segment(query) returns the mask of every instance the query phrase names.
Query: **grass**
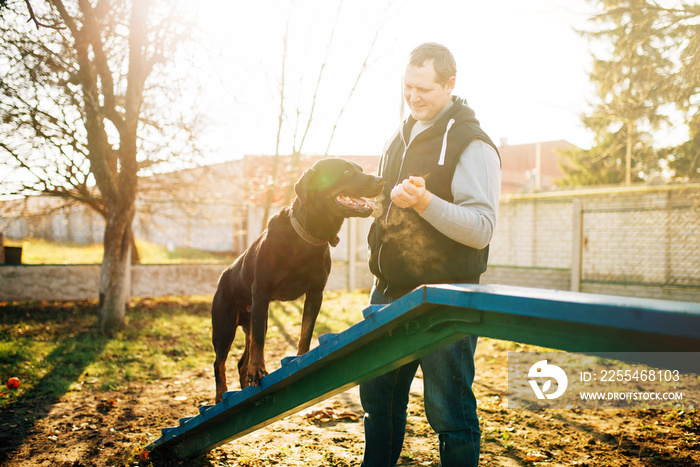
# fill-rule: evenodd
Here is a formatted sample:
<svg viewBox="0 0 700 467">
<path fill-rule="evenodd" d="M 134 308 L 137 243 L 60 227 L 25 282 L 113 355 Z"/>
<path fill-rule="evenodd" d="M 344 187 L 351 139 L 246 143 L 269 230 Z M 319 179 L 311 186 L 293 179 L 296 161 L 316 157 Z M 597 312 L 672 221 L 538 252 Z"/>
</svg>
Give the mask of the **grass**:
<svg viewBox="0 0 700 467">
<path fill-rule="evenodd" d="M 19 377 L 22 382 L 21 390 L 9 392 L 8 397 L 0 399 L 0 409 L 29 393 L 36 397 L 57 397 L 81 384 L 99 390 L 118 389 L 135 378 L 147 380 L 159 376 L 158 362 L 168 369 L 170 343 L 159 343 L 150 335 L 153 328 L 161 328 L 166 310 L 174 306 L 171 302 L 163 304 L 148 317 L 148 307 L 138 304 L 128 313 L 128 327 L 115 339 L 109 339 L 98 334 L 95 330 L 97 303 L 93 301 L 9 304 L 1 309 L 0 342 L 0 373 L 5 378 L 11 376 Z M 172 318 L 177 322 L 188 319 L 198 308 L 192 304 Z"/>
<path fill-rule="evenodd" d="M 53 242 L 42 239 L 29 238 L 21 241 L 5 239 L 5 246 L 22 246 L 22 263 L 27 264 L 101 264 L 103 255 L 103 244 L 92 244 L 88 245 L 73 243 L 63 243 Z M 201 250 L 182 248 L 169 249 L 166 247 L 142 240 L 136 240 L 137 246 L 142 264 L 198 263 L 230 263 L 234 258 L 230 255 L 213 253 Z"/>
<path fill-rule="evenodd" d="M 7 453 L 20 452 L 23 445 L 29 442 L 36 453 L 55 448 L 52 454 L 60 457 L 64 452 L 79 450 L 86 459 L 110 458 L 94 465 L 132 466 L 155 432 L 164 426 L 165 419 L 204 401 L 213 394 L 210 307 L 212 295 L 150 299 L 133 299 L 128 310 L 126 327 L 110 339 L 96 332 L 97 302 L 93 300 L 57 302 L 3 302 L 0 306 L 0 425 L 0 465 Z M 362 310 L 369 299 L 366 293 L 327 292 L 314 335 L 342 331 L 362 319 Z M 271 307 L 266 350 L 269 357 L 296 348 L 304 298 L 291 302 L 272 302 Z M 190 465 L 269 465 L 264 458 L 245 463 L 219 463 L 210 452 Z M 13 390 L 5 389 L 5 382 L 12 376 L 21 379 L 21 387 Z M 173 392 L 187 398 L 183 405 L 173 405 L 177 397 L 162 405 L 163 398 L 173 398 Z M 237 386 L 235 360 L 231 360 L 229 383 Z M 240 354 L 243 340 L 239 334 L 231 355 Z M 200 391 L 182 391 L 189 381 Z M 276 369 L 279 360 L 268 360 L 270 371 Z M 31 459 L 41 464 L 44 456 L 31 454 Z M 207 387 L 206 398 L 202 400 L 202 384 Z M 162 408 L 157 413 L 148 411 L 153 406 Z M 104 450 L 113 444 L 110 453 Z"/>
<path fill-rule="evenodd" d="M 10 303 L 0 308 L 0 376 L 3 382 L 13 375 L 22 381 L 21 389 L 0 395 L 0 410 L 27 394 L 51 399 L 78 388 L 97 391 L 120 390 L 127 388 L 132 383 L 147 383 L 156 379 L 176 377 L 181 371 L 209 368 L 213 354 L 210 338 L 210 295 L 183 298 L 145 299 L 132 300 L 125 329 L 112 339 L 103 336 L 95 331 L 97 305 L 96 301 Z M 367 302 L 367 294 L 327 292 L 322 312 L 318 319 L 315 334 L 342 331 L 362 319 L 362 310 Z M 297 339 L 296 334 L 286 335 L 285 328 L 300 325 L 303 299 L 292 302 L 273 302 L 270 311 L 270 328 L 267 339 Z"/>
</svg>

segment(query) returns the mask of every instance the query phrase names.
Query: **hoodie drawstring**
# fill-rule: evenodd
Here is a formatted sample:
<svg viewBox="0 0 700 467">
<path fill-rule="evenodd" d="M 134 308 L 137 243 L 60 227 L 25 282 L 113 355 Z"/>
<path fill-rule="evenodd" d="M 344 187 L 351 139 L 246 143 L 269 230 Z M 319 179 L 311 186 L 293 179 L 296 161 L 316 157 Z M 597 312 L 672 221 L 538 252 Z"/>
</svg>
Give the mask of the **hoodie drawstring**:
<svg viewBox="0 0 700 467">
<path fill-rule="evenodd" d="M 444 166 L 445 161 L 447 141 L 448 133 L 451 127 L 455 122 L 455 120 L 454 119 L 450 119 L 448 123 L 444 134 L 443 139 L 440 155 L 438 163 L 439 166 Z"/>
</svg>

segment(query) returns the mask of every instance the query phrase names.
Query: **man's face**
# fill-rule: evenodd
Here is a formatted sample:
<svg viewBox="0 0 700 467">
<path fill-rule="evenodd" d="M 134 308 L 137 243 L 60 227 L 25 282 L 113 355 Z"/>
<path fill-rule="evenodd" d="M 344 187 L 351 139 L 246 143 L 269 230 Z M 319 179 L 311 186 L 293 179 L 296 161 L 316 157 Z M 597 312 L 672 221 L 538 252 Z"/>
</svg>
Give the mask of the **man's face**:
<svg viewBox="0 0 700 467">
<path fill-rule="evenodd" d="M 436 75 L 432 60 L 426 62 L 421 66 L 415 66 L 409 63 L 406 68 L 404 79 L 404 97 L 410 109 L 412 115 L 416 120 L 423 121 L 428 121 L 434 118 L 451 100 L 451 95 L 454 88 L 455 80 L 454 76 L 450 77 L 444 86 L 436 82 Z"/>
</svg>

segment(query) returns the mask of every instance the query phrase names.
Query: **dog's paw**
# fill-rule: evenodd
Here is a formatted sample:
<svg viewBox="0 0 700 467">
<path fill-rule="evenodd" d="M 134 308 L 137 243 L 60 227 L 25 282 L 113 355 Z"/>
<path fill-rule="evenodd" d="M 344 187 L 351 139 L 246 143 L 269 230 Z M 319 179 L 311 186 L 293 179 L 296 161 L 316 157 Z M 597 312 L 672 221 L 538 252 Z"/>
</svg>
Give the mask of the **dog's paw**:
<svg viewBox="0 0 700 467">
<path fill-rule="evenodd" d="M 258 387 L 259 385 L 259 381 L 264 377 L 268 375 L 268 373 L 264 366 L 257 366 L 249 365 L 247 375 L 247 379 L 249 384 L 253 386 Z"/>
</svg>

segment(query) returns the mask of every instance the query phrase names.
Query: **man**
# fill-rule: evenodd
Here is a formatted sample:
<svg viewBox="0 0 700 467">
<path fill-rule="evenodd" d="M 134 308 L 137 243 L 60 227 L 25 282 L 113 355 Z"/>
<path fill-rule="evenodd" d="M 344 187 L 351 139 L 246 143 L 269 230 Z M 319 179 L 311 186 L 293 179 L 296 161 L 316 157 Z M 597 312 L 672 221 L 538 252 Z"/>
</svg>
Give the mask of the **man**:
<svg viewBox="0 0 700 467">
<path fill-rule="evenodd" d="M 370 300 L 372 304 L 390 303 L 422 283 L 478 283 L 480 275 L 486 270 L 489 243 L 495 226 L 501 178 L 500 160 L 496 147 L 479 125 L 474 113 L 464 100 L 452 96 L 456 78 L 456 66 L 452 53 L 442 45 L 426 42 L 411 53 L 404 77 L 404 97 L 412 113 L 388 144 L 380 161 L 380 174 L 386 181 L 381 215 L 374 222 L 369 232 L 370 265 L 375 281 Z M 410 386 L 419 364 L 423 371 L 425 412 L 431 427 L 438 433 L 441 465 L 445 467 L 477 466 L 480 452 L 480 432 L 475 399 L 472 389 L 476 336 L 470 336 L 360 386 L 360 396 L 365 413 L 365 451 L 362 465 L 366 467 L 392 467 L 396 465 L 403 443 Z"/>
</svg>

